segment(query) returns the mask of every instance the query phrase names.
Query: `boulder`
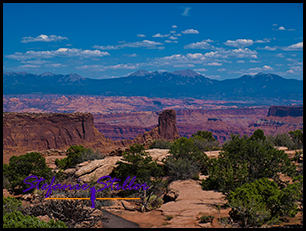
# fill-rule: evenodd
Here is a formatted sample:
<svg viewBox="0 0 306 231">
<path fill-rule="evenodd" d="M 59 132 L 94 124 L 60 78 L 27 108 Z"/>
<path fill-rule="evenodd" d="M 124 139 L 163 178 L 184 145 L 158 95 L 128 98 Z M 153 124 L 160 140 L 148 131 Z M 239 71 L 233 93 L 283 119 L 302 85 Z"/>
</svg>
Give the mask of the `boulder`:
<svg viewBox="0 0 306 231">
<path fill-rule="evenodd" d="M 80 169 L 75 172 L 75 176 L 78 177 L 91 172 L 97 168 L 100 167 L 103 161 L 103 159 L 98 159 L 100 160 L 95 160 L 80 168 Z"/>
<path fill-rule="evenodd" d="M 99 162 L 99 167 L 98 167 L 93 171 L 87 174 L 83 174 L 80 178 L 82 181 L 87 182 L 93 181 L 97 181 L 100 177 L 108 175 L 112 172 L 114 168 L 118 166 L 116 163 L 123 158 L 115 156 L 113 157 L 107 157 L 101 160 L 100 164 Z M 85 165 L 84 167 L 86 167 Z"/>
</svg>

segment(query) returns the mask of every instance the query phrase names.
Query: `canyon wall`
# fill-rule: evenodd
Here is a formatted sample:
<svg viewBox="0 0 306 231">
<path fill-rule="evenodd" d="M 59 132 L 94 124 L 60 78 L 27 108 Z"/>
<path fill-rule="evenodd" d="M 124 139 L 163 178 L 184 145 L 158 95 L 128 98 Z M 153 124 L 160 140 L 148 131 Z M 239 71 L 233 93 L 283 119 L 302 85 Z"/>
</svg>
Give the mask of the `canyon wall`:
<svg viewBox="0 0 306 231">
<path fill-rule="evenodd" d="M 51 149 L 66 149 L 73 145 L 83 145 L 87 148 L 101 148 L 106 151 L 114 145 L 113 141 L 105 137 L 95 128 L 92 114 L 88 113 L 73 113 L 69 114 L 65 113 L 3 113 L 3 160 L 6 164 L 12 155 L 20 155 L 24 154 L 28 151 L 37 150 L 37 151 Z"/>
<path fill-rule="evenodd" d="M 298 117 L 303 116 L 303 106 L 271 106 L 268 112 L 268 116 L 287 117 L 285 116 Z"/>
</svg>

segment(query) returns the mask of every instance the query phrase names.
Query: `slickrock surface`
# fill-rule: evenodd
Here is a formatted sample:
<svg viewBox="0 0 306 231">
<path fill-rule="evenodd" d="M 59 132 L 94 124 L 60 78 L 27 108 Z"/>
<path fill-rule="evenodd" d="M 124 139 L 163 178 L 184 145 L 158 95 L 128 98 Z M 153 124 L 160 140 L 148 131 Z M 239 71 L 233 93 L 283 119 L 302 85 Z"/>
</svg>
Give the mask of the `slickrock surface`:
<svg viewBox="0 0 306 231">
<path fill-rule="evenodd" d="M 202 190 L 200 185 L 198 181 L 192 180 L 186 180 L 182 181 L 174 181 L 167 187 L 173 191 L 178 191 L 178 196 L 176 200 L 164 204 L 156 210 L 162 211 L 164 215 L 171 215 L 174 217 L 169 221 L 166 222 L 170 223 L 164 227 L 171 228 L 181 227 L 188 228 L 194 228 L 199 227 L 199 222 L 198 218 L 203 214 L 209 214 L 217 212 L 214 206 L 218 205 L 218 204 L 222 205 L 226 202 L 222 193 L 209 190 Z"/>
</svg>

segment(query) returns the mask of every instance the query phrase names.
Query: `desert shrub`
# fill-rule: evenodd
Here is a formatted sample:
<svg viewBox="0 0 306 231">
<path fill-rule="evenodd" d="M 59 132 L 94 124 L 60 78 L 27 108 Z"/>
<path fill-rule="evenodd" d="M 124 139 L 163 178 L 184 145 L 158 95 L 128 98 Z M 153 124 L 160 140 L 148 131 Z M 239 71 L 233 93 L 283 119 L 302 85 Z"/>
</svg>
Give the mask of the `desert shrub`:
<svg viewBox="0 0 306 231">
<path fill-rule="evenodd" d="M 219 142 L 213 137 L 212 132 L 204 131 L 197 131 L 197 133 L 196 134 L 192 134 L 191 139 L 193 139 L 195 146 L 201 151 L 206 151 L 219 150 Z"/>
<path fill-rule="evenodd" d="M 200 218 L 200 223 L 203 223 L 212 222 L 212 221 L 214 218 L 214 216 L 212 215 L 202 215 Z"/>
<path fill-rule="evenodd" d="M 288 134 L 286 133 L 281 133 L 283 134 L 278 134 L 274 137 L 275 136 L 268 136 L 268 141 L 269 141 L 275 146 L 284 146 L 291 150 L 295 149 L 295 144 Z"/>
<path fill-rule="evenodd" d="M 31 175 L 35 175 L 39 177 L 42 177 L 48 180 L 52 178 L 53 174 L 51 168 L 47 167 L 45 162 L 45 158 L 39 153 L 35 152 L 31 152 L 17 157 L 16 156 L 12 156 L 9 161 L 9 165 L 3 163 L 3 174 L 7 179 L 9 183 L 9 190 L 17 194 L 22 194 L 25 189 L 29 186 L 23 183 L 25 178 Z"/>
<path fill-rule="evenodd" d="M 236 221 L 240 222 L 241 226 L 248 227 L 260 227 L 264 224 L 272 224 L 279 221 L 279 216 L 295 216 L 298 211 L 296 203 L 301 193 L 300 185 L 298 183 L 290 184 L 281 190 L 274 181 L 265 178 L 261 178 L 253 182 L 244 184 L 229 193 L 228 200 L 228 204 L 232 209 L 229 214 Z"/>
<path fill-rule="evenodd" d="M 288 148 L 289 150 L 302 149 L 303 147 L 303 129 L 300 130 L 290 131 L 287 133 L 278 134 L 275 136 L 268 136 L 268 139 L 273 145 L 278 146 L 284 146 Z"/>
<path fill-rule="evenodd" d="M 155 148 L 164 149 L 170 149 L 171 145 L 171 142 L 167 140 L 154 140 L 152 144 L 151 144 L 149 148 L 151 149 Z"/>
<path fill-rule="evenodd" d="M 204 151 L 199 149 L 195 142 L 196 138 L 190 138 L 182 137 L 175 141 L 171 146 L 170 151 L 169 150 L 170 155 L 166 157 L 164 161 L 167 171 L 167 175 L 171 177 L 172 180 L 176 180 L 181 179 L 181 180 L 194 178 L 200 172 L 205 172 L 208 158 Z"/>
<path fill-rule="evenodd" d="M 3 197 L 3 214 L 10 213 L 17 211 L 21 211 L 23 210 L 22 205 L 22 204 L 21 200 L 17 199 L 13 197 L 7 196 L 9 197 L 4 197 L 4 194 Z"/>
<path fill-rule="evenodd" d="M 296 147 L 294 148 L 298 149 L 302 149 L 303 147 L 303 129 L 299 130 L 291 131 L 287 134 L 289 134 Z"/>
<path fill-rule="evenodd" d="M 85 148 L 81 145 L 72 145 L 67 151 L 68 155 L 67 157 L 60 160 L 58 159 L 55 160 L 55 163 L 59 168 L 64 169 L 75 167 L 78 164 L 84 162 L 88 160 L 102 159 L 105 157 L 102 155 L 97 151 L 95 152 L 91 149 L 87 149 Z"/>
<path fill-rule="evenodd" d="M 162 198 L 159 197 L 156 199 L 157 196 L 154 194 L 149 197 L 151 198 L 146 197 L 146 199 L 145 200 L 149 202 L 147 203 L 150 203 L 149 207 L 152 208 L 156 208 L 160 207 L 163 203 L 164 202 Z M 151 203 L 154 199 L 155 201 L 152 203 Z"/>
<path fill-rule="evenodd" d="M 37 198 L 38 203 L 34 203 L 30 206 L 24 208 L 23 214 L 29 216 L 43 216 L 47 215 L 57 220 L 64 222 L 68 228 L 73 228 L 77 225 L 83 222 L 87 222 L 86 227 L 89 228 L 94 227 L 100 221 L 104 222 L 108 222 L 109 218 L 102 216 L 93 216 L 92 214 L 98 211 L 99 209 L 97 206 L 94 210 L 93 208 L 89 208 L 88 201 L 80 200 L 44 200 L 45 196 L 41 193 Z M 77 191 L 61 191 L 61 193 L 56 195 L 58 197 L 77 197 L 81 194 L 77 194 Z"/>
<path fill-rule="evenodd" d="M 20 211 L 16 211 L 14 212 L 5 214 L 3 217 L 3 228 L 67 228 L 64 222 L 60 221 L 56 221 L 56 223 L 53 219 L 48 222 L 48 223 L 44 221 L 40 221 L 37 217 L 26 215 L 25 217 Z"/>
<path fill-rule="evenodd" d="M 155 161 L 152 161 L 152 157 L 146 152 L 143 145 L 135 144 L 130 146 L 130 150 L 128 152 L 124 152 L 122 156 L 123 156 L 122 162 L 120 161 L 118 166 L 113 171 L 111 175 L 116 177 L 124 181 L 129 175 L 131 178 L 136 175 L 136 181 L 134 182 L 140 183 L 151 182 L 151 177 L 160 177 L 163 173 L 163 168 L 158 166 Z"/>
<path fill-rule="evenodd" d="M 230 140 L 224 144 L 218 158 L 209 161 L 208 170 L 209 177 L 205 180 L 202 181 L 203 189 L 209 189 L 211 190 L 216 189 L 222 192 L 226 195 L 231 191 L 238 187 L 264 177 L 271 178 L 281 185 L 283 183 L 279 177 L 279 172 L 293 177 L 296 173 L 296 168 L 284 151 L 275 149 L 271 143 L 263 139 L 257 138 L 247 138 L 247 136 L 239 137 L 239 134 L 235 135 L 232 134 Z"/>
</svg>

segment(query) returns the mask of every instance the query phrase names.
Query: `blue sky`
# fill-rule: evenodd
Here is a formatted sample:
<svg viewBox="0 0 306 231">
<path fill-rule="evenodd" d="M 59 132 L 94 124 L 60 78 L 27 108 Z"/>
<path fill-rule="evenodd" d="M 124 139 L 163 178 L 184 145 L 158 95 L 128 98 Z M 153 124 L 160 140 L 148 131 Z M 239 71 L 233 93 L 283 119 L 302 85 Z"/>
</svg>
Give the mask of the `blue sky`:
<svg viewBox="0 0 306 231">
<path fill-rule="evenodd" d="M 77 73 L 84 77 L 97 79 L 122 77 L 141 69 L 149 71 L 166 71 L 170 72 L 189 68 L 207 77 L 220 80 L 239 77 L 245 74 L 253 75 L 259 72 L 272 73 L 287 78 L 303 79 L 303 4 L 299 3 L 255 3 L 251 4 L 229 3 L 231 4 L 219 3 L 212 4 L 204 3 L 110 3 L 66 4 L 4 3 L 3 8 L 3 71 L 38 73 L 49 72 L 61 74 Z"/>
</svg>

